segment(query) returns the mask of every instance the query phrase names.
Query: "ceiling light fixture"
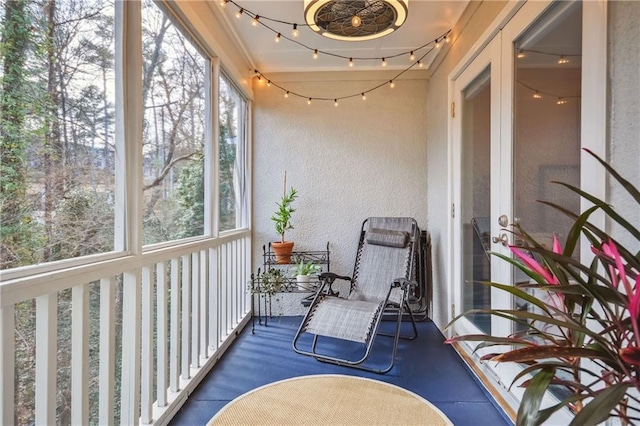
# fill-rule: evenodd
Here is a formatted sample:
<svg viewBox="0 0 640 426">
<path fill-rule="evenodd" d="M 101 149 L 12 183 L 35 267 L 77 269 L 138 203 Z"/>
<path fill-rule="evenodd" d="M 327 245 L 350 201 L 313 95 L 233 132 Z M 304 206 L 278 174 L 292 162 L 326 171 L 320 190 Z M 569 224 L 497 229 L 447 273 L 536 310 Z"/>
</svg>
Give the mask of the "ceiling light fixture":
<svg viewBox="0 0 640 426">
<path fill-rule="evenodd" d="M 326 37 L 344 41 L 360 41 L 369 40 L 385 36 L 400 28 L 406 22 L 408 10 L 408 0 L 304 0 L 304 14 L 306 22 L 312 30 Z"/>
</svg>

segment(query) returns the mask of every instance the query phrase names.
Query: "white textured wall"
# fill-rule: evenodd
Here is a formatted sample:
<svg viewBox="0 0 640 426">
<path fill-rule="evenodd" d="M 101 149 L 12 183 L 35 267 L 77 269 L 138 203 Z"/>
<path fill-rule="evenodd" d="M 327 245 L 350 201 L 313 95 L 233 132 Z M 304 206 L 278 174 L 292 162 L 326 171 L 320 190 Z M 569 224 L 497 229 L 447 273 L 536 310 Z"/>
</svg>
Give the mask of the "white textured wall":
<svg viewBox="0 0 640 426">
<path fill-rule="evenodd" d="M 612 165 L 627 179 L 640 189 L 640 73 L 640 50 L 638 46 L 640 39 L 640 2 L 632 1 L 608 2 L 609 24 L 609 83 L 610 87 L 609 108 L 609 133 L 610 137 L 609 156 Z M 627 219 L 640 229 L 640 210 L 637 203 L 616 184 L 611 186 L 609 200 L 618 211 L 622 211 Z M 640 243 L 623 232 L 616 226 L 612 226 L 612 231 L 631 249 L 640 250 Z"/>
<path fill-rule="evenodd" d="M 368 94 L 365 102 L 359 97 L 341 101 L 337 108 L 330 102 L 315 102 L 308 106 L 306 100 L 293 97 L 285 99 L 281 90 L 254 80 L 253 197 L 253 212 L 254 270 L 262 265 L 262 245 L 277 238 L 270 218 L 282 193 L 283 171 L 287 171 L 288 186 L 293 186 L 300 192 L 292 222 L 296 228 L 287 233 L 287 239 L 294 240 L 298 249 L 321 249 L 330 241 L 332 272 L 351 275 L 361 223 L 368 216 L 412 216 L 424 229 L 427 215 L 426 72 L 408 73 L 407 79 L 396 82 L 395 88 L 384 87 Z M 292 91 L 315 97 L 336 97 L 357 94 L 391 78 L 394 73 L 345 71 L 341 73 L 286 74 L 270 75 L 270 79 Z M 296 313 L 288 306 L 299 307 L 298 301 L 286 302 L 285 314 Z"/>
</svg>

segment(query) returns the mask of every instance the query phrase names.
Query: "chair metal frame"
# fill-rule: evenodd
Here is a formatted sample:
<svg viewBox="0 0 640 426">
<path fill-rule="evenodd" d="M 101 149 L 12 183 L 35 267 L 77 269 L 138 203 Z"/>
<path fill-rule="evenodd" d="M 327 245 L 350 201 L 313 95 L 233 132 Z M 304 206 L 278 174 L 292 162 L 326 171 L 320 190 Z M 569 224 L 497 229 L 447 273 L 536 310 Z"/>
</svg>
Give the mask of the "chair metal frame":
<svg viewBox="0 0 640 426">
<path fill-rule="evenodd" d="M 415 339 L 418 334 L 416 323 L 408 298 L 408 291 L 413 286 L 417 286 L 416 277 L 416 267 L 417 251 L 420 241 L 420 231 L 415 220 L 411 218 L 368 218 L 362 224 L 359 243 L 352 277 L 346 276 L 341 276 L 331 272 L 324 273 L 319 276 L 321 283 L 305 316 L 293 340 L 292 345 L 295 352 L 313 357 L 319 361 L 327 362 L 379 373 L 386 373 L 393 368 L 400 338 L 410 340 Z M 366 286 L 367 282 L 359 283 L 358 279 L 362 265 L 362 256 L 370 223 L 385 220 L 396 221 L 410 228 L 408 241 L 406 246 L 407 254 L 405 276 L 394 278 L 390 283 L 384 300 L 380 300 L 379 307 L 375 314 L 375 320 L 368 333 L 360 358 L 350 359 L 341 358 L 328 354 L 318 352 L 318 338 L 335 338 L 348 341 L 357 341 L 346 338 L 331 336 L 327 337 L 319 334 L 313 334 L 313 339 L 308 350 L 300 347 L 299 343 L 301 335 L 310 334 L 306 329 L 315 313 L 315 308 L 328 298 L 340 298 L 332 286 L 336 280 L 344 280 L 350 282 L 349 293 L 346 298 L 341 298 L 348 303 L 356 285 Z M 394 338 L 391 356 L 388 365 L 383 368 L 376 368 L 362 364 L 368 359 L 377 336 L 389 336 Z M 389 317 L 395 314 L 395 333 L 387 334 L 378 331 L 384 317 Z M 412 334 L 407 336 L 401 336 L 401 325 L 405 316 L 410 319 L 412 327 Z M 392 293 L 395 289 L 394 300 L 390 300 Z M 401 298 L 396 297 L 400 292 Z"/>
</svg>

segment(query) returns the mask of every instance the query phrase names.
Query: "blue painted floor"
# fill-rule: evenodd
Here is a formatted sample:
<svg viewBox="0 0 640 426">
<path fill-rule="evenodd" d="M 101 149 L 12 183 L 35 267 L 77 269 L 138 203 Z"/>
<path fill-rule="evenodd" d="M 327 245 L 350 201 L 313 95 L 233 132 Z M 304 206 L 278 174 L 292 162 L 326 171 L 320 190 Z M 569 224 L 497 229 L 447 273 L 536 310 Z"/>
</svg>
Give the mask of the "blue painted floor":
<svg viewBox="0 0 640 426">
<path fill-rule="evenodd" d="M 443 343 L 444 339 L 441 333 L 431 321 L 418 322 L 419 336 L 415 341 L 400 341 L 395 365 L 389 373 L 377 374 L 321 362 L 309 357 L 297 354 L 291 349 L 291 343 L 302 317 L 274 317 L 266 326 L 255 325 L 255 334 L 251 334 L 251 324 L 245 328 L 237 340 L 189 398 L 178 414 L 172 420 L 171 425 L 204 425 L 219 410 L 230 401 L 250 390 L 269 383 L 293 377 L 316 374 L 342 374 L 366 377 L 398 385 L 415 393 L 430 401 L 446 414 L 455 425 L 511 425 L 512 423 L 478 381 L 452 347 Z M 392 338 L 379 337 L 373 349 L 375 356 L 373 362 L 382 362 L 377 356 L 390 348 Z M 386 327 L 392 323 L 382 323 Z"/>
</svg>

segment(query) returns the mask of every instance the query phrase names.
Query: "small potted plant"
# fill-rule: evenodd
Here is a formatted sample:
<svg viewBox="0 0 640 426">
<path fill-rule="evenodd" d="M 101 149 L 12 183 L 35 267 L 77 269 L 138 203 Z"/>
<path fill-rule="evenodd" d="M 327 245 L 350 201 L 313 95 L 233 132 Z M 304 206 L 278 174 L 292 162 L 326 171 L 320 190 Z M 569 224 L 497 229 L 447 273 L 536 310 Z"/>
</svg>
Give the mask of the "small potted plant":
<svg viewBox="0 0 640 426">
<path fill-rule="evenodd" d="M 293 228 L 291 221 L 291 216 L 295 209 L 293 209 L 291 205 L 297 197 L 297 192 L 292 186 L 290 189 L 288 195 L 286 191 L 286 173 L 285 171 L 284 188 L 283 195 L 280 202 L 277 204 L 278 208 L 271 219 L 274 223 L 275 229 L 280 236 L 280 241 L 272 242 L 271 245 L 275 254 L 277 263 L 282 264 L 290 263 L 291 259 L 291 255 L 293 250 L 294 242 L 285 240 L 285 232 Z"/>
<path fill-rule="evenodd" d="M 271 268 L 260 276 L 260 290 L 259 288 L 260 293 L 267 294 L 272 297 L 276 293 L 282 290 L 282 285 L 286 282 L 286 278 L 284 274 L 280 269 Z"/>
<path fill-rule="evenodd" d="M 302 290 L 311 290 L 310 281 L 310 276 L 313 274 L 321 271 L 321 267 L 311 262 L 305 263 L 304 260 L 300 260 L 300 262 L 291 267 L 290 270 L 291 275 L 295 277 L 298 284 L 298 288 Z"/>
</svg>

